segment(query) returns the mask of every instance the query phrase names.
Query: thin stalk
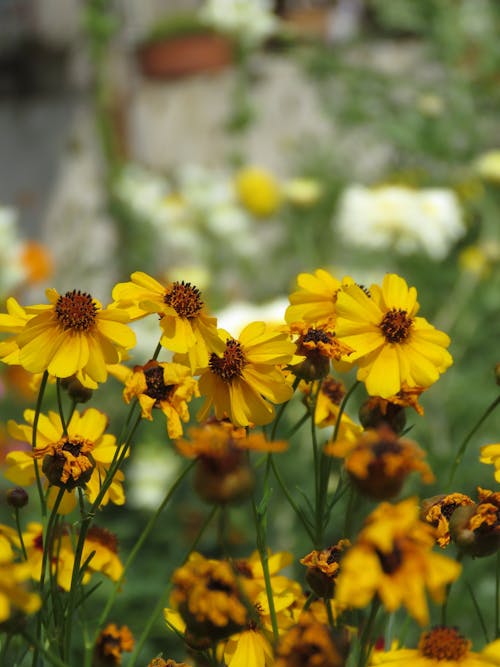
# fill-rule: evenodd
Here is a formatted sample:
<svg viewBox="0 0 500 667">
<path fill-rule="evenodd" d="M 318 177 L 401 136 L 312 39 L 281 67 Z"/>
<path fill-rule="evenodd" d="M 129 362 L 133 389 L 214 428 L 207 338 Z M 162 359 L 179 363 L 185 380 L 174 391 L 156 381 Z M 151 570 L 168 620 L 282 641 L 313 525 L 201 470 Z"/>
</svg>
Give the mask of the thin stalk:
<svg viewBox="0 0 500 667">
<path fill-rule="evenodd" d="M 329 598 L 324 598 L 324 604 L 326 609 L 328 620 L 330 627 L 334 628 L 336 625 L 333 615 L 332 608 L 331 599 Z"/>
<path fill-rule="evenodd" d="M 455 458 L 450 474 L 448 482 L 448 489 L 450 489 L 457 469 L 462 459 L 468 444 L 471 439 L 484 422 L 500 403 L 500 394 L 492 402 L 485 411 L 478 421 L 466 436 L 461 445 Z"/>
<path fill-rule="evenodd" d="M 281 404 L 276 414 L 271 433 L 270 439 L 272 442 L 275 438 L 278 426 L 281 419 L 286 409 L 290 402 L 291 401 L 286 401 L 285 403 Z M 295 379 L 292 386 L 293 391 L 295 391 L 300 381 L 299 377 Z"/>
<path fill-rule="evenodd" d="M 32 450 L 36 450 L 38 421 L 41 413 L 41 408 L 48 378 L 48 373 L 46 370 L 43 374 L 39 390 L 35 408 L 35 412 L 32 430 Z M 41 506 L 42 517 L 45 517 L 47 512 L 47 507 L 41 481 L 40 470 L 38 460 L 34 458 L 35 477 Z"/>
<path fill-rule="evenodd" d="M 486 645 L 490 642 L 486 625 L 485 620 L 473 589 L 469 582 L 465 580 L 466 586 L 474 606 L 485 639 Z"/>
<path fill-rule="evenodd" d="M 255 501 L 252 502 L 257 536 L 257 544 L 263 572 L 266 594 L 269 606 L 274 643 L 276 645 L 279 639 L 279 633 L 275 607 L 271 583 L 268 559 L 268 554 L 266 536 L 267 510 L 267 506 L 262 509 L 257 508 Z"/>
<path fill-rule="evenodd" d="M 376 596 L 371 603 L 370 613 L 364 628 L 360 640 L 360 652 L 358 664 L 358 667 L 365 667 L 368 659 L 372 635 L 376 617 L 380 606 L 380 601 Z"/>
<path fill-rule="evenodd" d="M 69 667 L 68 663 L 64 661 L 56 655 L 48 650 L 36 637 L 32 637 L 27 631 L 23 630 L 21 634 L 26 641 L 29 646 L 34 646 L 36 654 L 41 653 L 48 661 L 53 667 Z M 33 664 L 36 665 L 35 661 Z"/>
<path fill-rule="evenodd" d="M 61 422 L 63 430 L 63 436 L 67 436 L 67 424 L 64 415 L 63 407 L 62 402 L 62 397 L 61 382 L 60 378 L 57 378 L 56 385 L 56 390 L 58 409 L 59 415 Z"/>
<path fill-rule="evenodd" d="M 144 644 L 159 613 L 166 603 L 170 590 L 171 586 L 170 583 L 160 597 L 145 625 L 144 629 L 140 637 L 136 643 L 133 651 L 127 664 L 127 667 L 134 667 Z M 186 561 L 190 553 L 195 549 L 203 534 L 219 508 L 215 505 L 201 527 L 195 539 L 182 559 L 182 564 Z M 86 667 L 91 663 L 86 663 Z"/>
<path fill-rule="evenodd" d="M 497 552 L 496 575 L 496 579 L 495 602 L 495 636 L 497 639 L 500 635 L 500 551 Z"/>
<path fill-rule="evenodd" d="M 28 560 L 27 554 L 24 542 L 21 525 L 20 521 L 20 517 L 19 508 L 15 506 L 15 515 L 16 527 L 18 534 L 21 548 L 24 560 Z"/>
<path fill-rule="evenodd" d="M 271 467 L 276 478 L 288 502 L 295 512 L 297 516 L 300 520 L 305 529 L 309 536 L 312 542 L 314 542 L 314 536 L 311 525 L 308 521 L 304 513 L 301 509 L 295 502 L 292 496 L 286 487 L 280 474 L 275 464 L 274 459 L 271 459 Z"/>
</svg>

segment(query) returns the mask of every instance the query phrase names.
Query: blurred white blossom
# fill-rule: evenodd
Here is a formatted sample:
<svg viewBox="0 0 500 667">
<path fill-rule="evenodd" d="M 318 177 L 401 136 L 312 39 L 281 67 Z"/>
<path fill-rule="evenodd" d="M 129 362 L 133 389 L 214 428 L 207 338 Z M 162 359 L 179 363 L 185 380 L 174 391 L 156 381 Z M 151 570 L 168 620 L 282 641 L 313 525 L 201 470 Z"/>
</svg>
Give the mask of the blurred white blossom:
<svg viewBox="0 0 500 667">
<path fill-rule="evenodd" d="M 422 251 L 434 260 L 440 260 L 447 256 L 452 246 L 465 232 L 462 212 L 457 197 L 453 191 L 447 189 L 431 188 L 417 190 L 402 186 L 384 186 L 375 188 L 353 185 L 344 192 L 340 199 L 336 219 L 337 230 L 344 242 L 356 246 L 377 249 L 390 249 L 402 254 L 409 254 Z"/>
<path fill-rule="evenodd" d="M 209 24 L 218 30 L 235 36 L 248 46 L 256 46 L 276 32 L 279 25 L 279 21 L 272 11 L 272 4 L 270 0 L 206 0 L 200 11 L 201 18 Z"/>
<path fill-rule="evenodd" d="M 17 222 L 17 213 L 15 209 L 8 207 L 0 207 L 0 298 L 4 297 L 12 290 L 19 285 L 26 279 L 27 271 L 22 262 L 22 256 L 24 245 L 19 236 Z"/>
</svg>

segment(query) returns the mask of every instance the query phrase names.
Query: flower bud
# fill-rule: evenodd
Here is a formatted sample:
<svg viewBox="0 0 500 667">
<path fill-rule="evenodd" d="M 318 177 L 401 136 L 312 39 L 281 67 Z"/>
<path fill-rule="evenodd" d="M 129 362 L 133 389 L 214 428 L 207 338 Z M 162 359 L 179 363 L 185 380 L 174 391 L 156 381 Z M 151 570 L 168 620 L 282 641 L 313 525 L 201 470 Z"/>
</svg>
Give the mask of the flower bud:
<svg viewBox="0 0 500 667">
<path fill-rule="evenodd" d="M 76 403 L 85 403 L 89 401 L 93 394 L 93 390 L 85 386 L 74 375 L 61 380 L 61 386 L 65 389 L 72 400 Z"/>
<path fill-rule="evenodd" d="M 449 522 L 449 529 L 451 538 L 463 552 L 473 557 L 482 557 L 490 555 L 500 550 L 500 533 L 497 515 L 498 511 L 498 502 L 488 502 L 488 498 L 499 501 L 498 495 L 491 492 L 485 492 L 480 489 L 480 500 L 477 504 L 458 507 L 453 513 Z"/>
<path fill-rule="evenodd" d="M 251 467 L 243 460 L 237 465 L 227 470 L 217 464 L 222 462 L 214 460 L 206 460 L 200 459 L 197 464 L 194 479 L 194 488 L 200 498 L 209 503 L 217 504 L 236 503 L 243 501 L 251 495 L 255 486 L 255 474 Z"/>
<path fill-rule="evenodd" d="M 6 496 L 7 504 L 16 509 L 20 509 L 24 507 L 28 504 L 29 498 L 28 493 L 24 489 L 20 487 L 16 487 L 7 491 Z"/>
<path fill-rule="evenodd" d="M 371 428 L 377 428 L 383 425 L 389 426 L 395 434 L 401 434 L 406 424 L 406 416 L 404 407 L 396 404 L 385 401 L 384 408 L 380 403 L 375 401 L 373 396 L 364 402 L 360 408 L 359 413 L 360 424 L 366 429 Z"/>
</svg>

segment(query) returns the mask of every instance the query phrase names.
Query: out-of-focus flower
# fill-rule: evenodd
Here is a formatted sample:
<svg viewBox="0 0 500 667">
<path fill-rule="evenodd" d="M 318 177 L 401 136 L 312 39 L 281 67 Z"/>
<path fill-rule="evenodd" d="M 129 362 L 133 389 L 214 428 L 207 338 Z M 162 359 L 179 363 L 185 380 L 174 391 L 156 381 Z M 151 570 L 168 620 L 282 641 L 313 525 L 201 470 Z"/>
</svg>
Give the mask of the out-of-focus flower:
<svg viewBox="0 0 500 667">
<path fill-rule="evenodd" d="M 359 412 L 360 421 L 364 428 L 376 428 L 383 424 L 387 425 L 396 433 L 401 433 L 406 425 L 406 421 L 405 408 L 410 407 L 414 408 L 418 415 L 423 415 L 424 411 L 418 400 L 424 389 L 421 387 L 414 387 L 410 388 L 403 385 L 400 391 L 395 395 L 387 398 L 383 398 L 378 396 L 371 396 L 361 406 Z"/>
<path fill-rule="evenodd" d="M 18 610 L 28 614 L 35 613 L 39 608 L 41 604 L 40 598 L 37 594 L 29 592 L 28 588 L 25 583 L 32 576 L 29 563 L 14 563 L 14 554 L 10 542 L 17 540 L 17 532 L 7 526 L 0 526 L 0 623 L 7 621 L 10 617 L 13 610 Z"/>
<path fill-rule="evenodd" d="M 81 414 L 75 410 L 67 426 L 67 435 L 63 435 L 64 431 L 60 416 L 56 413 L 40 414 L 37 426 L 36 447 L 31 451 L 12 451 L 6 456 L 7 469 L 4 475 L 11 481 L 23 487 L 35 482 L 34 458 L 42 459 L 42 469 L 50 485 L 48 504 L 52 507 L 60 488 L 64 488 L 65 492 L 58 510 L 61 514 L 69 513 L 76 505 L 74 489 L 79 486 L 84 488 L 91 503 L 96 499 L 116 451 L 117 447 L 114 435 L 104 434 L 108 421 L 107 416 L 94 408 L 90 408 Z M 24 415 L 27 424 L 18 424 L 12 420 L 7 424 L 10 435 L 19 441 L 32 444 L 35 410 L 25 410 Z M 119 505 L 126 502 L 122 485 L 124 477 L 122 472 L 118 469 L 100 504 L 105 506 L 109 501 Z"/>
<path fill-rule="evenodd" d="M 330 375 L 324 378 L 318 391 L 318 383 L 300 383 L 299 388 L 304 394 L 304 402 L 308 408 L 312 411 L 314 407 L 313 399 L 316 397 L 315 411 L 314 414 L 316 424 L 321 427 L 334 426 L 337 422 L 340 409 L 340 405 L 345 395 L 345 387 L 341 381 Z M 341 417 L 338 433 L 338 440 L 346 440 L 354 442 L 361 434 L 363 429 L 350 418 L 344 411 Z"/>
<path fill-rule="evenodd" d="M 439 546 L 443 548 L 447 546 L 450 542 L 449 521 L 455 510 L 459 507 L 466 505 L 474 505 L 474 501 L 468 496 L 464 494 L 455 492 L 450 494 L 442 494 L 423 500 L 421 512 L 421 518 L 432 525 L 436 531 L 436 541 Z"/>
<path fill-rule="evenodd" d="M 295 322 L 289 325 L 289 330 L 296 345 L 296 353 L 302 360 L 288 367 L 296 377 L 308 381 L 320 380 L 329 374 L 331 360 L 339 361 L 348 357 L 354 351 L 350 347 L 342 343 L 336 338 L 333 324 L 329 323 L 318 325 L 309 325 L 303 322 Z"/>
<path fill-rule="evenodd" d="M 128 317 L 122 310 L 108 308 L 103 309 L 100 303 L 88 294 L 75 289 L 60 296 L 55 289 L 46 289 L 46 295 L 51 304 L 26 307 L 26 313 L 35 315 L 28 320 L 16 339 L 19 350 L 19 363 L 30 372 L 37 373 L 47 371 L 56 377 L 65 378 L 80 372 L 95 382 L 104 382 L 107 377 L 107 364 L 117 363 L 125 356 L 125 352 L 133 347 L 136 341 L 134 333 L 127 325 Z"/>
<path fill-rule="evenodd" d="M 258 321 L 262 321 L 271 326 L 278 326 L 283 324 L 284 320 L 283 315 L 288 303 L 287 299 L 283 297 L 272 301 L 261 304 L 256 304 L 245 302 L 235 302 L 231 304 L 223 310 L 217 313 L 217 318 L 220 328 L 234 333 L 237 337 L 242 329 L 252 322 Z"/>
<path fill-rule="evenodd" d="M 475 163 L 475 169 L 479 176 L 485 180 L 496 184 L 500 183 L 500 149 L 494 149 L 483 154 L 478 157 Z"/>
<path fill-rule="evenodd" d="M 484 667 L 500 665 L 500 639 L 489 644 L 479 653 L 471 651 L 472 642 L 461 634 L 456 627 L 438 626 L 425 632 L 421 635 L 417 649 L 397 648 L 391 648 L 387 651 L 377 650 L 372 651 L 369 666 L 386 665 L 393 667 L 445 667 Z"/>
<path fill-rule="evenodd" d="M 232 338 L 228 333 L 221 330 L 222 353 L 213 352 L 210 356 L 208 367 L 202 374 L 199 380 L 200 392 L 206 399 L 197 417 L 202 420 L 207 418 L 213 405 L 217 420 L 227 417 L 237 426 L 247 426 L 252 423 L 260 425 L 268 423 L 273 419 L 275 413 L 273 403 L 278 404 L 287 401 L 293 395 L 293 390 L 287 383 L 280 367 L 293 361 L 295 346 L 288 338 L 287 334 L 268 327 L 262 322 L 253 322 L 242 330 L 238 338 Z"/>
<path fill-rule="evenodd" d="M 96 641 L 93 658 L 93 667 L 113 667 L 122 664 L 122 652 L 132 652 L 135 644 L 133 636 L 130 630 L 127 626 L 118 627 L 115 623 L 110 623 L 101 631 Z"/>
<path fill-rule="evenodd" d="M 314 205 L 321 198 L 322 192 L 321 184 L 316 180 L 305 178 L 294 178 L 285 182 L 282 187 L 285 199 L 291 203 L 291 204 L 300 208 L 307 208 Z"/>
<path fill-rule="evenodd" d="M 212 419 L 201 426 L 189 429 L 190 440 L 176 440 L 176 447 L 183 456 L 198 459 L 195 473 L 194 486 L 199 496 L 208 502 L 219 503 L 237 502 L 247 497 L 252 493 L 255 483 L 255 473 L 247 461 L 246 451 L 275 452 L 283 451 L 288 446 L 285 441 L 268 441 L 262 433 L 246 434 L 244 429 L 236 429 L 228 422 L 218 422 Z"/>
<path fill-rule="evenodd" d="M 88 562 L 88 569 L 90 573 L 95 572 L 99 572 L 106 576 L 113 581 L 118 581 L 123 573 L 123 566 L 118 555 L 118 541 L 116 535 L 105 528 L 94 524 L 90 528 L 87 533 L 84 544 L 82 555 L 82 562 Z M 91 560 L 87 560 L 93 554 Z"/>
<path fill-rule="evenodd" d="M 320 622 L 309 612 L 304 612 L 298 620 L 297 624 L 293 626 L 283 638 L 278 646 L 275 667 L 344 667 L 347 649 L 344 639 L 340 641 L 334 637 L 332 629 L 327 625 Z"/>
<path fill-rule="evenodd" d="M 53 259 L 44 245 L 35 241 L 26 241 L 22 247 L 20 260 L 26 272 L 25 281 L 29 284 L 40 282 L 45 280 L 53 274 L 54 268 L 54 264 Z"/>
<path fill-rule="evenodd" d="M 358 363 L 357 379 L 364 381 L 369 394 L 385 398 L 396 395 L 404 387 L 430 387 L 452 363 L 452 358 L 446 349 L 451 341 L 445 333 L 438 330 L 421 317 L 415 317 L 419 309 L 416 288 L 407 286 L 404 279 L 395 274 L 385 274 L 382 287 L 373 284 L 367 292 L 356 284 L 346 285 L 338 292 L 336 307 L 337 318 L 336 333 L 340 340 L 354 349 L 349 359 Z"/>
<path fill-rule="evenodd" d="M 148 665 L 148 667 L 191 667 L 186 663 L 182 662 L 181 664 L 177 662 L 172 659 L 166 659 L 166 660 L 161 657 L 155 657 Z"/>
<path fill-rule="evenodd" d="M 483 463 L 493 465 L 495 469 L 494 475 L 497 482 L 500 482 L 500 443 L 495 443 L 482 446 L 480 450 L 480 462 Z"/>
<path fill-rule="evenodd" d="M 424 460 L 425 454 L 416 443 L 408 439 L 398 437 L 391 428 L 386 425 L 382 425 L 377 428 L 365 430 L 355 442 L 338 440 L 327 444 L 324 450 L 326 454 L 338 457 L 344 457 L 344 465 L 351 479 L 361 492 L 374 499 L 385 500 L 392 498 L 399 493 L 407 476 L 412 472 L 419 472 L 424 482 L 429 483 L 434 482 L 434 477 L 430 468 Z"/>
<path fill-rule="evenodd" d="M 200 11 L 200 17 L 209 25 L 220 31 L 235 36 L 246 46 L 256 46 L 276 32 L 279 26 L 279 22 L 272 10 L 272 4 L 270 0 L 206 0 Z"/>
<path fill-rule="evenodd" d="M 438 117 L 442 115 L 445 109 L 445 102 L 441 96 L 431 93 L 419 95 L 417 102 L 417 107 L 421 114 L 433 118 Z"/>
<path fill-rule="evenodd" d="M 235 177 L 235 186 L 237 195 L 241 203 L 255 216 L 264 218 L 269 216 L 276 212 L 281 203 L 282 196 L 279 184 L 270 171 L 257 167 L 246 167 L 237 173 Z"/>
<path fill-rule="evenodd" d="M 467 246 L 460 253 L 458 259 L 459 266 L 464 271 L 480 279 L 484 279 L 489 276 L 493 267 L 500 262 L 500 245 L 494 241 L 490 240 Z"/>
<path fill-rule="evenodd" d="M 427 588 L 434 601 L 443 602 L 447 585 L 457 578 L 461 570 L 460 565 L 455 561 L 432 551 L 435 541 L 433 527 L 419 520 L 419 509 L 415 498 L 410 498 L 395 505 L 383 502 L 369 515 L 355 542 L 342 559 L 342 567 L 337 580 L 335 597 L 340 603 L 350 607 L 364 608 L 376 594 L 386 609 L 391 612 L 404 605 L 412 617 L 421 625 L 427 624 L 429 619 L 428 607 L 425 592 Z"/>
<path fill-rule="evenodd" d="M 299 321 L 312 322 L 316 324 L 328 323 L 335 324 L 335 306 L 338 293 L 342 286 L 341 282 L 327 271 L 323 269 L 317 269 L 314 274 L 302 273 L 297 276 L 298 289 L 289 295 L 290 305 L 285 312 L 285 318 L 288 323 Z M 354 281 L 345 279 L 347 284 Z"/>
<path fill-rule="evenodd" d="M 336 222 L 337 228 L 344 242 L 351 245 L 373 249 L 387 249 L 403 254 L 408 254 L 423 251 L 433 260 L 440 260 L 447 256 L 452 246 L 465 232 L 463 216 L 458 199 L 453 191 L 444 189 L 428 189 L 416 190 L 400 186 L 387 186 L 371 188 L 356 185 L 348 188 L 340 199 Z"/>
</svg>

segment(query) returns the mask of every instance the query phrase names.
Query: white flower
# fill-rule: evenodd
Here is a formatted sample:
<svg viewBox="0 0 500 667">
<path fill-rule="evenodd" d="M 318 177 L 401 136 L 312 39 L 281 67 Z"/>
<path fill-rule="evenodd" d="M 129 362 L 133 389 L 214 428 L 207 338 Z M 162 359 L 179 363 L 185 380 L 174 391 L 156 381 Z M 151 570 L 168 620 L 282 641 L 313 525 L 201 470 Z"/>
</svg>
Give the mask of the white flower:
<svg viewBox="0 0 500 667">
<path fill-rule="evenodd" d="M 27 272 L 22 263 L 21 257 L 23 248 L 23 244 L 18 235 L 17 220 L 17 213 L 15 209 L 8 207 L 0 207 L 0 299 L 5 296 L 14 288 L 23 282 L 26 278 Z"/>
<path fill-rule="evenodd" d="M 285 324 L 284 317 L 284 313 L 288 305 L 288 298 L 282 297 L 263 304 L 255 304 L 245 301 L 235 302 L 222 311 L 217 314 L 217 319 L 219 327 L 228 331 L 234 336 L 238 336 L 241 331 L 246 325 L 256 321 L 263 321 L 272 326 L 282 326 Z"/>
<path fill-rule="evenodd" d="M 416 190 L 401 186 L 386 186 L 374 188 L 353 185 L 346 190 L 340 200 L 336 220 L 337 228 L 344 242 L 356 246 L 377 249 L 390 249 L 405 255 L 422 251 L 435 260 L 443 259 L 448 253 L 453 243 L 465 233 L 462 213 L 457 197 L 450 189 L 426 189 Z"/>
<path fill-rule="evenodd" d="M 273 14 L 270 0 L 207 0 L 199 13 L 203 20 L 216 29 L 236 36 L 249 46 L 255 46 L 275 33 L 279 24 L 277 17 Z"/>
</svg>

